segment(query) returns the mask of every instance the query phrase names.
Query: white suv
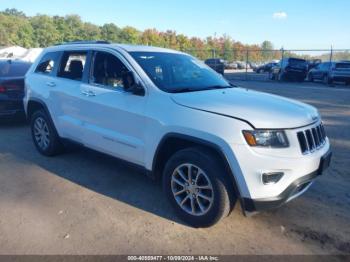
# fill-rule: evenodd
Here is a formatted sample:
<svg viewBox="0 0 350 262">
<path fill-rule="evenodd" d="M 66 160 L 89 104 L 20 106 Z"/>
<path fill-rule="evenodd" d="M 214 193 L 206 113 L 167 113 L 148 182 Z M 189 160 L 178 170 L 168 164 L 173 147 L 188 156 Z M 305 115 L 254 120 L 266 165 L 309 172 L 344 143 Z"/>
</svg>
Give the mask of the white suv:
<svg viewBox="0 0 350 262">
<path fill-rule="evenodd" d="M 245 214 L 278 207 L 306 191 L 314 180 L 329 166 L 331 156 L 329 141 L 326 135 L 318 112 L 314 107 L 281 97 L 240 88 L 229 83 L 220 75 L 192 56 L 172 50 L 146 46 L 121 45 L 98 42 L 77 42 L 62 44 L 45 49 L 26 75 L 26 91 L 24 103 L 27 116 L 30 120 L 33 140 L 36 147 L 42 155 L 51 156 L 61 152 L 64 142 L 71 141 L 130 162 L 142 168 L 153 177 L 162 179 L 165 193 L 178 214 L 188 224 L 198 227 L 210 226 L 229 214 L 238 199 Z"/>
</svg>

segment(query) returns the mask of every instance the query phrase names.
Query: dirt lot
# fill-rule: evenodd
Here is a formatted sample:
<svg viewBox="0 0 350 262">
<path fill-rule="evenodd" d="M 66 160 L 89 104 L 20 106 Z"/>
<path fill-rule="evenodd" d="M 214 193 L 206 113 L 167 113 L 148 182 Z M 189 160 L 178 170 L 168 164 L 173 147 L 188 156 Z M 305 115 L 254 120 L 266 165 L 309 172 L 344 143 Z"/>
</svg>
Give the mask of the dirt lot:
<svg viewBox="0 0 350 262">
<path fill-rule="evenodd" d="M 160 186 L 137 171 L 110 157 L 84 149 L 78 149 L 54 158 L 47 158 L 38 154 L 32 143 L 28 126 L 20 123 L 14 124 L 4 123 L 0 125 L 0 254 L 7 254 L 316 254 L 350 253 L 350 92 L 350 88 L 331 88 L 316 84 L 286 84 L 263 82 L 240 82 L 241 86 L 278 94 L 300 100 L 316 106 L 322 114 L 328 135 L 331 139 L 334 155 L 331 168 L 304 195 L 275 211 L 267 212 L 248 218 L 243 216 L 238 206 L 230 216 L 214 227 L 207 229 L 193 229 L 179 222 L 163 196 Z"/>
</svg>

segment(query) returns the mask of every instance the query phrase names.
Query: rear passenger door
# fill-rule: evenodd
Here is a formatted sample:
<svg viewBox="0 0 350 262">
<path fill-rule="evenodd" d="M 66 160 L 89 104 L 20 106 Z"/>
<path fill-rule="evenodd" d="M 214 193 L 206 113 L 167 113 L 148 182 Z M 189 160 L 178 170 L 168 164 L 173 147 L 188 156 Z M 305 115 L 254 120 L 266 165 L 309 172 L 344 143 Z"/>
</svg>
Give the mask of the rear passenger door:
<svg viewBox="0 0 350 262">
<path fill-rule="evenodd" d="M 53 82 L 54 87 L 51 92 L 54 99 L 52 99 L 54 108 L 56 123 L 59 133 L 62 137 L 71 139 L 77 142 L 82 142 L 82 134 L 84 131 L 82 127 L 82 121 L 83 113 L 80 108 L 82 94 L 81 93 L 81 88 L 82 82 L 87 76 L 85 68 L 89 55 L 89 51 L 83 51 L 78 50 L 72 51 L 63 52 L 61 59 L 60 65 L 57 71 L 57 76 Z"/>
<path fill-rule="evenodd" d="M 35 69 L 34 74 L 34 78 L 32 74 L 27 75 L 26 83 L 27 87 L 27 90 L 39 90 L 34 96 L 46 102 L 46 105 L 54 121 L 56 126 L 55 111 L 55 107 L 53 106 L 54 100 L 53 102 L 52 92 L 54 92 L 56 88 L 56 75 L 58 68 L 59 62 L 61 55 L 61 51 L 57 51 L 53 52 L 49 52 L 43 55 Z M 36 87 L 31 89 L 30 86 Z"/>
</svg>

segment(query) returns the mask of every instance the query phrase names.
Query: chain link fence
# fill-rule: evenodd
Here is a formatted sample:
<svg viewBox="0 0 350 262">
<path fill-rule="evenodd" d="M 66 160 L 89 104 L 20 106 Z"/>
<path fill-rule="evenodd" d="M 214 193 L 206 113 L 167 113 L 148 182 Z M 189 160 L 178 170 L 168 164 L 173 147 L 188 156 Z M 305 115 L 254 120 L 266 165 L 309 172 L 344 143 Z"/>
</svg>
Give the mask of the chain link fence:
<svg viewBox="0 0 350 262">
<path fill-rule="evenodd" d="M 265 81 L 270 79 L 271 68 L 280 62 L 283 58 L 297 58 L 306 59 L 308 70 L 323 62 L 346 61 L 350 61 L 350 49 L 312 49 L 308 50 L 304 49 L 294 50 L 281 49 L 277 50 L 267 50 L 241 49 L 219 50 L 212 49 L 202 50 L 191 49 L 189 50 L 184 50 L 184 52 L 188 53 L 203 61 L 210 59 L 222 59 L 222 61 L 225 65 L 225 76 L 231 80 L 242 80 Z"/>
</svg>

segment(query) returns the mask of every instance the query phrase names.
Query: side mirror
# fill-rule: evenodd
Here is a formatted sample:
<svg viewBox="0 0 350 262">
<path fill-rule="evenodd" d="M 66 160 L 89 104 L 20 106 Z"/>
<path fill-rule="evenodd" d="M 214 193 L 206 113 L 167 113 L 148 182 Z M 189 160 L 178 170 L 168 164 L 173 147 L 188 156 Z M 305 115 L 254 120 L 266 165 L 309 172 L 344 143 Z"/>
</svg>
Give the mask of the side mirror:
<svg viewBox="0 0 350 262">
<path fill-rule="evenodd" d="M 137 83 L 135 79 L 134 73 L 130 71 L 127 71 L 123 73 L 122 77 L 124 89 L 125 91 L 130 92 L 136 95 L 143 96 L 145 95 L 145 91 L 141 84 Z"/>
</svg>

